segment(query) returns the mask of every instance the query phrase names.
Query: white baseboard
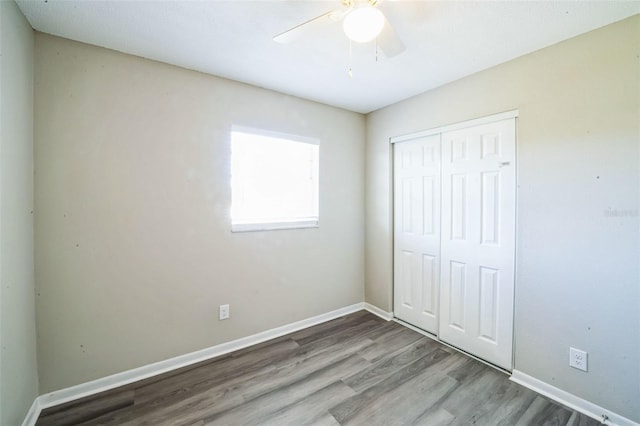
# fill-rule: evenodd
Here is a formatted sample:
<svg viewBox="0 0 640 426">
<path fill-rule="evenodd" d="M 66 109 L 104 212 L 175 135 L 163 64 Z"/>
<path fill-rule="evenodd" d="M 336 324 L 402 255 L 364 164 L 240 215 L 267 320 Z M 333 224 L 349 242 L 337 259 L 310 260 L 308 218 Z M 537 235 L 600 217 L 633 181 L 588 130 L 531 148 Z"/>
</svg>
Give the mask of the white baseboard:
<svg viewBox="0 0 640 426">
<path fill-rule="evenodd" d="M 387 321 L 388 321 L 392 320 L 394 316 L 392 312 L 387 312 L 379 308 L 378 307 L 365 302 L 364 305 L 364 309 L 372 313 L 373 314 L 378 316 Z"/>
<path fill-rule="evenodd" d="M 21 426 L 31 426 L 35 424 L 39 416 L 41 411 L 41 406 L 40 408 L 38 397 L 33 402 Z"/>
<path fill-rule="evenodd" d="M 108 390 L 200 362 L 269 340 L 306 328 L 323 323 L 336 318 L 365 309 L 364 303 L 361 302 L 323 314 L 292 323 L 232 341 L 213 346 L 208 348 L 112 375 L 39 396 L 34 402 L 22 426 L 34 426 L 41 410 Z"/>
<path fill-rule="evenodd" d="M 542 381 L 517 370 L 514 370 L 511 376 L 511 380 L 536 392 L 552 399 L 571 409 L 575 410 L 588 416 L 600 421 L 604 424 L 608 425 L 627 426 L 640 426 L 639 424 L 625 417 L 612 412 L 604 408 Z"/>
</svg>

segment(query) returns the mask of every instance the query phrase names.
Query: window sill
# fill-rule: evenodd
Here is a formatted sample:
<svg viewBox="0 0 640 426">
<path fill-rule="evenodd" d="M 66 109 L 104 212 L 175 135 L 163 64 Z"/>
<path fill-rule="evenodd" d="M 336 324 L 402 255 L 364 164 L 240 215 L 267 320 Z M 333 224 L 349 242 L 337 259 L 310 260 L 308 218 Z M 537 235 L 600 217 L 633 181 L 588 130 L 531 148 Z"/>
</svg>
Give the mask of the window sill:
<svg viewBox="0 0 640 426">
<path fill-rule="evenodd" d="M 315 219 L 313 220 L 306 220 L 283 222 L 250 223 L 239 223 L 231 225 L 231 232 L 235 233 L 240 232 L 270 231 L 277 230 L 299 229 L 310 228 L 319 228 L 319 221 Z"/>
</svg>

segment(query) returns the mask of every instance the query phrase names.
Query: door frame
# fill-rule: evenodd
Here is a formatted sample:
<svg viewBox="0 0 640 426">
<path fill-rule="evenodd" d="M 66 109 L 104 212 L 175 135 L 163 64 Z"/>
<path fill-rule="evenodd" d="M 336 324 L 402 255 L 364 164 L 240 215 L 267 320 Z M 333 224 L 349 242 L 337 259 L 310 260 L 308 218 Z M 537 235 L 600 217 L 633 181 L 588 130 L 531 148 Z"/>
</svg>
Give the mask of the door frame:
<svg viewBox="0 0 640 426">
<path fill-rule="evenodd" d="M 427 136 L 433 135 L 480 125 L 513 118 L 517 119 L 520 110 L 516 109 L 495 114 L 489 116 L 485 116 L 461 122 L 454 123 L 425 130 L 397 136 L 390 138 L 390 143 L 393 144 Z"/>
</svg>

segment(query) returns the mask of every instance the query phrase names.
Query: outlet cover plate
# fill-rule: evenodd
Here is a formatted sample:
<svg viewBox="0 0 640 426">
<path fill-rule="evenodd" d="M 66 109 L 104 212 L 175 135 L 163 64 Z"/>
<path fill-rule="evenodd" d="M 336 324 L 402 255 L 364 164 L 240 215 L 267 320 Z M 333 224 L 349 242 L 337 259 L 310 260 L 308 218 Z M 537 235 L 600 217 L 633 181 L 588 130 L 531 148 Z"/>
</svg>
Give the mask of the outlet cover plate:
<svg viewBox="0 0 640 426">
<path fill-rule="evenodd" d="M 588 370 L 588 356 L 587 352 L 571 347 L 570 348 L 570 354 L 569 365 L 574 368 L 587 372 Z"/>
<path fill-rule="evenodd" d="M 220 305 L 219 308 L 219 320 L 224 320 L 229 318 L 230 314 L 230 308 L 229 304 L 224 304 L 226 305 Z"/>
</svg>

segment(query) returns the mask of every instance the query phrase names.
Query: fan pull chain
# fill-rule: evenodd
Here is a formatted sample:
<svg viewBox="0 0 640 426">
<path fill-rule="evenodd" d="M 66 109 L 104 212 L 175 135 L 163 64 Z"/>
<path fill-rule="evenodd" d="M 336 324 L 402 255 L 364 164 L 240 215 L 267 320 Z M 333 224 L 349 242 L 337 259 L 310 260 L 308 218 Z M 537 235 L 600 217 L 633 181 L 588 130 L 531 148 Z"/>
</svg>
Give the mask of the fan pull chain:
<svg viewBox="0 0 640 426">
<path fill-rule="evenodd" d="M 352 42 L 353 41 L 349 40 L 349 65 L 348 74 L 350 78 L 353 78 L 352 69 L 352 59 L 353 61 L 352 52 Z"/>
</svg>

